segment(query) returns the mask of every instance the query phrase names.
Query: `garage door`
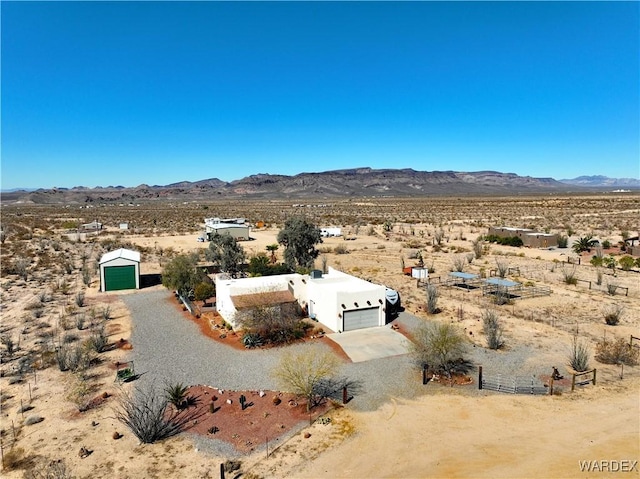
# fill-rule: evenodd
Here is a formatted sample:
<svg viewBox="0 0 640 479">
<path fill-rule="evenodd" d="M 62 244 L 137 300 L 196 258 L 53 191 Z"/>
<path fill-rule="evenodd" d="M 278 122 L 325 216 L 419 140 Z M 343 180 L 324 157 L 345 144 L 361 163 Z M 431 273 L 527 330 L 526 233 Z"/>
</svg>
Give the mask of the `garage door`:
<svg viewBox="0 0 640 479">
<path fill-rule="evenodd" d="M 379 326 L 379 307 L 370 308 L 357 310 L 345 311 L 343 316 L 344 320 L 344 325 L 343 330 L 346 331 Z"/>
<path fill-rule="evenodd" d="M 105 285 L 105 291 L 109 291 L 129 289 L 136 289 L 135 266 L 131 265 L 126 266 L 112 266 L 104 269 Z"/>
</svg>

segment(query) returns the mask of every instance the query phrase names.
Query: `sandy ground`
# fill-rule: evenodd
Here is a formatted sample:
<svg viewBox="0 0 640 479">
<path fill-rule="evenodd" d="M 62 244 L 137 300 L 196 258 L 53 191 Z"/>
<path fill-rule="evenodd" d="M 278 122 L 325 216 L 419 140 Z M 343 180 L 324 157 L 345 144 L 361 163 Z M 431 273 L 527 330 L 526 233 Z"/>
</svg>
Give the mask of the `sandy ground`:
<svg viewBox="0 0 640 479">
<path fill-rule="evenodd" d="M 620 380 L 618 367 L 598 364 L 599 384 L 553 397 L 532 397 L 470 392 L 463 389 L 428 385 L 424 396 L 413 401 L 395 400 L 372 412 L 355 412 L 346 408 L 333 411 L 331 424 L 316 424 L 307 430 L 309 439 L 299 433 L 270 455 L 258 453 L 243 458 L 242 471 L 258 477 L 338 477 L 361 478 L 394 477 L 601 477 L 580 472 L 579 460 L 636 461 L 640 458 L 640 366 L 625 368 L 624 380 Z M 4 377 L 1 388 L 8 397 L 2 404 L 2 446 L 4 457 L 14 449 L 23 448 L 21 470 L 3 470 L 3 478 L 23 477 L 24 469 L 33 468 L 37 458 L 64 459 L 76 477 L 108 477 L 127 478 L 150 477 L 218 477 L 219 464 L 226 459 L 197 452 L 187 434 L 152 445 L 140 445 L 133 435 L 113 417 L 119 386 L 113 382 L 112 362 L 126 358 L 126 351 L 117 349 L 103 354 L 104 362 L 94 369 L 95 397 L 106 391 L 110 396 L 100 407 L 81 413 L 65 397 L 69 389 L 69 373 L 61 373 L 53 366 L 10 386 Z M 630 290 L 627 296 L 611 296 L 585 285 L 567 286 L 562 281 L 561 264 L 570 250 L 543 251 L 492 246 L 490 253 L 468 266 L 470 273 L 493 268 L 497 257 L 521 268 L 518 279 L 552 287 L 552 296 L 521 301 L 499 310 L 505 322 L 507 345 L 524 344 L 540 350 L 540 366 L 548 367 L 550 357 L 566 363 L 567 346 L 575 329 L 590 342 L 607 335 L 640 336 L 640 274 L 620 272 L 607 278 Z M 424 318 L 424 294 L 413 279 L 401 274 L 400 263 L 413 264 L 410 248 L 403 247 L 403 239 L 359 235 L 355 241 L 329 237 L 323 244 L 328 265 L 388 285 L 401 292 L 406 309 Z M 487 304 L 479 293 L 442 289 L 441 312 L 434 320 L 458 322 L 477 346 L 484 346 L 478 314 Z M 95 282 L 87 292 L 88 308 L 110 304 L 113 313 L 108 330 L 111 341 L 128 338 L 132 320 L 117 295 L 100 295 Z M 195 240 L 197 235 L 153 237 L 132 237 L 131 241 L 138 245 L 185 252 L 208 246 Z M 453 256 L 470 252 L 470 241 L 450 239 L 447 253 L 425 253 L 425 264 L 435 264 L 435 276 L 448 274 Z M 33 291 L 3 308 L 3 324 L 9 327 L 23 317 L 25 303 L 37 292 Z M 254 241 L 242 243 L 249 255 L 265 250 L 266 245 L 274 243 L 277 230 L 253 231 Z M 603 305 L 616 302 L 626 307 L 622 323 L 614 328 L 605 326 L 600 311 Z M 161 271 L 158 257 L 146 255 L 141 266 L 143 274 Z M 596 280 L 591 266 L 579 266 L 578 277 Z M 44 421 L 28 426 L 23 424 L 25 416 L 41 415 Z M 327 250 L 345 244 L 350 254 L 336 254 Z M 23 416 L 18 410 L 22 401 L 34 407 Z M 77 456 L 81 446 L 93 451 L 86 459 Z M 478 231 L 468 227 L 464 236 L 474 239 Z M 637 468 L 624 477 L 640 477 Z M 113 440 L 115 431 L 123 436 Z M 467 251 L 451 252 L 456 247 Z"/>
</svg>

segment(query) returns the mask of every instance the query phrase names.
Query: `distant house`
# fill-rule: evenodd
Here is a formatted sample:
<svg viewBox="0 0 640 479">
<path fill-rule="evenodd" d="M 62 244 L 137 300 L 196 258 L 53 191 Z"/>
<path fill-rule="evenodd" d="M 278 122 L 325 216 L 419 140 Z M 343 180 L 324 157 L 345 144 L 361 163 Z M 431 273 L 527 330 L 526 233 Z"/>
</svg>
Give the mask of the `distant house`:
<svg viewBox="0 0 640 479">
<path fill-rule="evenodd" d="M 84 231 L 98 231 L 102 230 L 103 226 L 102 223 L 101 223 L 96 220 L 93 221 L 89 223 L 81 225 L 81 229 Z"/>
<path fill-rule="evenodd" d="M 626 245 L 626 252 L 632 256 L 640 256 L 640 237 L 638 236 L 634 236 L 636 237 L 631 237 L 624 240 Z M 637 246 L 635 243 L 637 240 L 639 243 Z"/>
<path fill-rule="evenodd" d="M 558 237 L 556 234 L 552 234 L 541 232 L 537 232 L 531 229 L 524 228 L 504 227 L 490 227 L 488 234 L 504 238 L 513 237 L 517 237 L 522 240 L 523 246 L 533 248 L 541 248 L 558 247 Z"/>
<path fill-rule="evenodd" d="M 352 276 L 330 268 L 326 275 L 316 269 L 309 275 L 291 274 L 252 278 L 232 279 L 225 275 L 216 275 L 217 308 L 222 317 L 235 328 L 237 327 L 236 314 L 244 308 L 259 306 L 276 306 L 287 309 L 295 300 L 301 309 L 306 310 L 310 318 L 317 321 L 332 331 L 344 331 L 385 325 L 386 288 Z"/>
<path fill-rule="evenodd" d="M 121 248 L 116 250 L 105 253 L 101 258 L 99 263 L 100 281 L 100 291 L 104 292 L 109 291 L 132 289 L 140 289 L 140 253 L 136 251 Z"/>
<path fill-rule="evenodd" d="M 244 223 L 244 219 L 239 218 L 232 222 L 225 222 L 217 218 L 205 218 L 205 233 L 209 240 L 216 235 L 228 235 L 240 241 L 246 240 L 250 240 L 250 226 Z"/>
</svg>

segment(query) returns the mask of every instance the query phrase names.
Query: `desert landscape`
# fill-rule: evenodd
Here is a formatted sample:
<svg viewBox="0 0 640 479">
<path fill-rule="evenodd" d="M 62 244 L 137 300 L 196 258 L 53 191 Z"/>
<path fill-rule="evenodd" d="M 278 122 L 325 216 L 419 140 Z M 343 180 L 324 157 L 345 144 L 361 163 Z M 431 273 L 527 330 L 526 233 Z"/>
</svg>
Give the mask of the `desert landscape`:
<svg viewBox="0 0 640 479">
<path fill-rule="evenodd" d="M 640 343 L 640 266 L 622 267 L 618 260 L 627 255 L 625 239 L 639 236 L 640 197 L 637 193 L 562 195 L 402 198 L 365 197 L 348 199 L 173 201 L 92 202 L 88 204 L 3 204 L 1 264 L 2 345 L 1 389 L 3 477 L 186 477 L 220 477 L 220 464 L 226 467 L 226 477 L 346 477 L 599 477 L 613 473 L 639 478 L 640 440 L 640 366 L 602 360 L 602 349 L 620 339 L 633 353 Z M 159 369 L 122 384 L 116 380 L 117 363 L 145 364 L 151 352 L 135 342 L 140 333 L 134 298 L 148 297 L 163 303 L 176 326 L 221 349 L 233 346 L 202 333 L 203 318 L 191 318 L 158 279 L 167 263 L 178 254 L 197 253 L 204 266 L 208 243 L 196 241 L 204 227 L 204 217 L 245 217 L 252 225 L 251 240 L 240 243 L 249 258 L 267 251 L 288 217 L 303 216 L 319 227 L 341 227 L 342 236 L 322 239 L 317 262 L 400 292 L 405 311 L 395 323 L 411 339 L 403 314 L 422 322 L 452 323 L 465 334 L 471 363 L 470 384 L 452 386 L 436 379 L 423 386 L 421 369 L 394 362 L 395 379 L 378 378 L 346 404 L 335 400 L 309 418 L 299 409 L 293 420 L 277 419 L 271 400 L 282 394 L 277 413 L 302 407 L 285 391 L 274 391 L 270 385 L 235 392 L 223 384 L 184 384 L 208 388 L 221 401 L 217 414 L 249 421 L 243 413 L 260 415 L 249 422 L 271 419 L 286 432 L 271 441 L 239 445 L 243 428 L 231 435 L 225 423 L 219 437 L 203 419 L 194 418 L 184 432 L 152 444 L 143 444 L 117 417 L 124 397 L 163 374 Z M 100 293 L 97 262 L 104 253 L 123 247 L 141 252 L 141 290 Z M 479 290 L 447 284 L 452 270 L 488 278 L 504 268 L 504 278 L 551 293 L 497 304 Z M 500 245 L 483 239 L 492 225 L 525 228 L 566 236 L 567 248 L 531 248 Z M 548 387 L 554 366 L 564 378 L 556 380 L 553 395 L 507 394 L 478 388 L 478 366 L 488 375 L 534 378 Z M 597 383 L 578 384 L 572 392 L 569 358 L 575 340 L 588 351 L 589 369 L 597 369 Z M 504 346 L 497 350 L 488 349 L 481 315 L 488 310 L 495 311 L 504 328 Z M 438 312 L 429 313 L 425 285 L 402 270 L 420 263 L 429 270 L 429 282 L 438 288 Z M 609 247 L 576 253 L 571 245 L 589 235 Z M 338 350 L 327 337 L 310 339 L 280 349 L 304 347 L 308 341 Z M 337 350 L 336 355 L 349 373 L 358 374 L 357 366 Z M 614 258 L 613 267 L 591 264 L 595 254 Z M 83 231 L 81 225 L 96 221 L 104 225 L 100 231 Z M 246 409 L 237 403 L 242 394 L 255 404 Z M 161 357 L 182 356 L 185 352 L 171 349 Z M 616 324 L 607 324 L 606 316 L 617 311 Z M 250 352 L 235 348 L 239 363 Z M 274 252 L 282 262 L 283 247 Z M 388 370 L 380 359 L 380 375 Z M 203 398 L 207 389 L 193 394 Z"/>
</svg>

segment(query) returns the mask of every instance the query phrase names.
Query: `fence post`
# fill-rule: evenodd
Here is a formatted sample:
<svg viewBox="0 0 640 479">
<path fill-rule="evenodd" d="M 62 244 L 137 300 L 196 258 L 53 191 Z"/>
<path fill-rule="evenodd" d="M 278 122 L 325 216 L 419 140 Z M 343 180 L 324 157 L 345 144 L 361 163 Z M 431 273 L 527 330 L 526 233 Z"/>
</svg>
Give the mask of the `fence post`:
<svg viewBox="0 0 640 479">
<path fill-rule="evenodd" d="M 478 381 L 478 389 L 481 390 L 483 389 L 482 380 L 482 370 L 483 370 L 482 366 L 479 366 Z"/>
<path fill-rule="evenodd" d="M 220 479 L 225 479 L 225 475 L 224 464 L 222 463 L 220 463 Z"/>
<path fill-rule="evenodd" d="M 571 391 L 574 392 L 576 379 L 576 375 L 575 372 L 572 376 L 572 384 Z"/>
<path fill-rule="evenodd" d="M 550 382 L 549 395 L 553 396 L 554 380 L 553 375 L 550 379 Z"/>
<path fill-rule="evenodd" d="M 423 365 L 422 374 L 422 384 L 425 385 L 427 384 L 427 371 L 428 365 L 424 364 L 426 365 Z"/>
<path fill-rule="evenodd" d="M 593 377 L 592 384 L 595 385 L 596 385 L 596 370 L 594 367 L 593 372 Z"/>
<path fill-rule="evenodd" d="M 343 404 L 346 404 L 348 399 L 348 397 L 347 386 L 343 387 Z"/>
</svg>

